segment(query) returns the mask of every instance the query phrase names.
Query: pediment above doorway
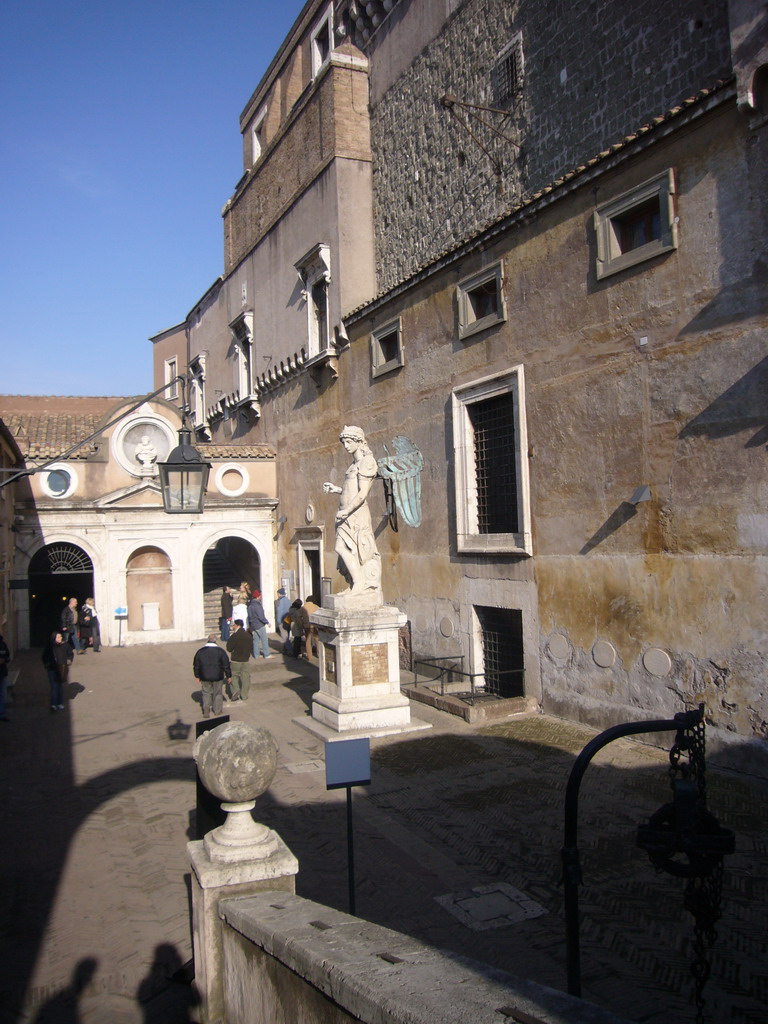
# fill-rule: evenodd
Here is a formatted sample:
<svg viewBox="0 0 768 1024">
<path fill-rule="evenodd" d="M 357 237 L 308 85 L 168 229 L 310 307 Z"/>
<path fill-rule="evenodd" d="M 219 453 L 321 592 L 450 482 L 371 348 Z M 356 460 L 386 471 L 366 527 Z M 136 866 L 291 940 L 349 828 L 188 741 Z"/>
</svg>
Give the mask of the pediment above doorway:
<svg viewBox="0 0 768 1024">
<path fill-rule="evenodd" d="M 145 481 L 120 489 L 103 496 L 95 501 L 94 506 L 102 508 L 163 508 L 163 503 L 160 487 L 152 481 Z"/>
</svg>

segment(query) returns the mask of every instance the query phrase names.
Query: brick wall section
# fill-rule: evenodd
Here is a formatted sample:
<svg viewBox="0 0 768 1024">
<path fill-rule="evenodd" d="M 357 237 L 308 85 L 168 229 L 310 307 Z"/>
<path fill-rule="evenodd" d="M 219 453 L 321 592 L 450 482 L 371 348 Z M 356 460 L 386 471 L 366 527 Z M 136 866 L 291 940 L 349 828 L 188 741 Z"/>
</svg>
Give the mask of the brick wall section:
<svg viewBox="0 0 768 1024">
<path fill-rule="evenodd" d="M 231 201 L 224 217 L 225 251 L 225 272 L 229 273 L 261 239 L 321 171 L 330 159 L 342 157 L 370 161 L 367 72 L 353 68 L 331 66 L 319 80 L 305 101 L 274 142 L 243 187 Z"/>
<path fill-rule="evenodd" d="M 371 112 L 374 159 L 374 206 L 376 222 L 378 287 L 384 290 L 492 220 L 524 195 L 534 192 L 691 95 L 730 74 L 727 4 L 721 0 L 641 0 L 623 4 L 612 0 L 516 0 L 467 0 Z M 518 31 L 523 33 L 524 88 L 504 126 L 497 115 L 479 114 L 524 146 L 524 157 L 518 158 L 514 147 L 471 119 L 466 111 L 454 108 L 502 168 L 498 176 L 489 157 L 439 101 L 447 92 L 466 102 L 493 106 L 489 76 L 499 53 Z"/>
</svg>

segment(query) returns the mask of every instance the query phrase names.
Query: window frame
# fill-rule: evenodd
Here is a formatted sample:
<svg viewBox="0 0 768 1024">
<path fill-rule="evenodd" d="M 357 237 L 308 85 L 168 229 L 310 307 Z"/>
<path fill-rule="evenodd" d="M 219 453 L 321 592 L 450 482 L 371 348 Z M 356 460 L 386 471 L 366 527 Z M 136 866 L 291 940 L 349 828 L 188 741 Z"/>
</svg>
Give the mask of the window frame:
<svg viewBox="0 0 768 1024">
<path fill-rule="evenodd" d="M 266 119 L 267 109 L 266 105 L 260 109 L 253 122 L 251 128 L 251 166 L 255 166 L 260 159 L 265 149 L 265 144 L 260 135 L 264 130 Z"/>
<path fill-rule="evenodd" d="M 674 198 L 676 191 L 674 170 L 669 168 L 660 174 L 640 184 L 596 208 L 593 215 L 593 221 L 597 243 L 596 276 L 600 280 L 668 252 L 674 251 L 678 246 L 677 219 Z M 656 198 L 659 204 L 660 237 L 637 247 L 623 252 L 620 243 L 621 226 L 635 210 L 639 210 Z"/>
<path fill-rule="evenodd" d="M 503 263 L 499 262 L 457 283 L 458 336 L 461 341 L 500 323 L 505 322 L 507 318 L 503 287 Z M 495 313 L 475 318 L 470 299 L 471 293 L 494 280 L 496 285 L 497 309 Z"/>
<path fill-rule="evenodd" d="M 454 487 L 457 551 L 461 554 L 503 554 L 521 556 L 532 556 L 532 535 L 531 528 L 527 428 L 526 424 L 524 368 L 522 364 L 500 373 L 471 382 L 454 389 L 451 394 L 454 456 Z M 470 406 L 505 394 L 512 394 L 515 426 L 515 459 L 518 512 L 518 531 L 514 533 L 480 533 L 478 529 L 477 492 L 474 449 L 474 431 L 469 412 Z"/>
<path fill-rule="evenodd" d="M 402 327 L 401 318 L 398 317 L 371 332 L 371 371 L 374 379 L 403 366 L 404 362 L 402 344 Z M 385 354 L 381 346 L 381 340 L 393 334 L 396 336 L 396 355 L 390 359 L 384 359 Z"/>
<path fill-rule="evenodd" d="M 164 381 L 165 385 L 170 385 L 174 378 L 179 375 L 178 366 L 179 365 L 177 355 L 164 360 Z M 177 400 L 179 396 L 178 382 L 173 387 L 169 387 L 163 397 L 169 400 Z"/>
<path fill-rule="evenodd" d="M 248 401 L 253 394 L 253 356 L 254 352 L 253 339 L 253 311 L 244 311 L 229 324 L 235 352 L 236 364 L 235 368 L 236 378 L 237 404 Z"/>
<path fill-rule="evenodd" d="M 330 61 L 333 50 L 333 5 L 329 3 L 310 35 L 310 45 L 312 72 L 313 81 L 327 65 Z M 323 58 L 319 51 L 318 38 L 327 29 L 328 45 L 328 52 Z"/>
<path fill-rule="evenodd" d="M 524 86 L 524 60 L 522 32 L 518 31 L 512 37 L 505 47 L 498 53 L 492 67 L 490 77 L 490 85 L 491 103 L 496 107 L 508 107 L 514 104 L 521 94 Z M 502 96 L 497 93 L 496 77 L 500 67 L 514 53 L 515 75 L 511 90 Z"/>
<path fill-rule="evenodd" d="M 76 491 L 79 484 L 79 478 L 76 470 L 70 463 L 58 462 L 47 466 L 40 479 L 41 488 L 46 495 L 54 500 L 63 500 L 68 498 Z M 66 474 L 69 480 L 68 486 L 62 491 L 56 491 L 49 485 L 49 479 L 50 475 L 55 473 L 62 473 Z"/>
<path fill-rule="evenodd" d="M 330 246 L 322 241 L 316 245 L 294 264 L 303 285 L 303 295 L 306 306 L 307 326 L 307 359 L 311 360 L 326 355 L 332 351 L 330 324 L 330 296 L 331 271 Z M 323 283 L 326 301 L 325 306 L 325 343 L 322 347 L 316 312 L 317 305 L 313 295 L 314 288 Z"/>
</svg>

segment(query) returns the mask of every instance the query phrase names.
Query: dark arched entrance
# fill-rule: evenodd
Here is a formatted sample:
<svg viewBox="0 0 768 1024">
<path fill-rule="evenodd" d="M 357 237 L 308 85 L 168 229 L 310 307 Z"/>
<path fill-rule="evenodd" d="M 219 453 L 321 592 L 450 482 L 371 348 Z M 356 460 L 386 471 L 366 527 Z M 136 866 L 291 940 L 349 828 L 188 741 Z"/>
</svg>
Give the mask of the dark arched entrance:
<svg viewBox="0 0 768 1024">
<path fill-rule="evenodd" d="M 222 588 L 225 584 L 236 590 L 242 582 L 246 582 L 253 588 L 261 589 L 261 564 L 257 550 L 250 542 L 238 537 L 226 537 L 221 539 L 205 553 L 203 561 L 203 585 L 205 608 L 205 629 L 207 633 L 218 629 L 220 614 L 220 597 Z"/>
<path fill-rule="evenodd" d="M 93 567 L 90 557 L 77 545 L 67 542 L 57 542 L 37 550 L 30 563 L 29 570 L 30 626 L 30 645 L 34 647 L 43 646 L 52 631 L 59 628 L 61 612 L 69 598 L 76 597 L 80 606 L 88 597 L 94 596 L 93 583 Z"/>
</svg>

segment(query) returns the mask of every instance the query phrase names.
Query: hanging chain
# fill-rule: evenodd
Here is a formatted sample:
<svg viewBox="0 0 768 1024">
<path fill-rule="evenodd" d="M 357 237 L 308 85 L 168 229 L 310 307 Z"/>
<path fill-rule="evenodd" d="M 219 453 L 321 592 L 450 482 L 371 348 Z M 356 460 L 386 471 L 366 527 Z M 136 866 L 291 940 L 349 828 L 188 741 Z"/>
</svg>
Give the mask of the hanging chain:
<svg viewBox="0 0 768 1024">
<path fill-rule="evenodd" d="M 688 879 L 684 893 L 684 907 L 694 916 L 694 958 L 690 968 L 694 983 L 694 998 L 696 1009 L 696 1024 L 705 1024 L 703 991 L 711 973 L 711 950 L 716 938 L 715 926 L 721 915 L 721 902 L 723 871 L 723 863 L 721 857 L 712 870 L 702 875 L 696 874 Z M 669 755 L 670 767 L 669 771 L 671 784 L 677 776 L 695 781 L 698 789 L 698 800 L 700 811 L 706 811 L 705 725 L 703 715 L 695 725 L 678 731 Z M 682 760 L 685 753 L 687 760 Z"/>
</svg>

